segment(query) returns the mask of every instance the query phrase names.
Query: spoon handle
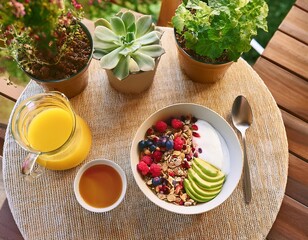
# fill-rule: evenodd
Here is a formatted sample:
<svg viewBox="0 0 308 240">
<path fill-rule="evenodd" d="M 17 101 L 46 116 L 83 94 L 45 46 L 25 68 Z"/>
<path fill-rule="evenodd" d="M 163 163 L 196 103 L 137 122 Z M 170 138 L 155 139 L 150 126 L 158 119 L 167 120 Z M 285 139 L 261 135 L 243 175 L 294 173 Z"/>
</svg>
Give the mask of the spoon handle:
<svg viewBox="0 0 308 240">
<path fill-rule="evenodd" d="M 246 151 L 246 141 L 245 132 L 243 133 L 242 134 L 243 147 L 244 157 L 244 172 L 243 185 L 244 191 L 245 201 L 247 204 L 250 203 L 252 196 L 251 190 L 251 186 L 250 173 L 249 168 Z"/>
</svg>

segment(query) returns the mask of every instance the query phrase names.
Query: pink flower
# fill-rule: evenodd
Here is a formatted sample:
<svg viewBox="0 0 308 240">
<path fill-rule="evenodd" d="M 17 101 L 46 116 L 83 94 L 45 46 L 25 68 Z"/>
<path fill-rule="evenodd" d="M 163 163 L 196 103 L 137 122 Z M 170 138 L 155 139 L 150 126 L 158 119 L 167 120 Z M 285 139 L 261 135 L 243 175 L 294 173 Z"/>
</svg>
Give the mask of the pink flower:
<svg viewBox="0 0 308 240">
<path fill-rule="evenodd" d="M 72 4 L 75 8 L 75 9 L 79 10 L 82 9 L 82 5 L 75 0 L 72 0 Z"/>
<path fill-rule="evenodd" d="M 11 0 L 10 4 L 13 8 L 13 13 L 17 18 L 21 18 L 22 17 L 26 14 L 24 5 L 23 4 L 18 2 L 15 0 Z"/>
</svg>

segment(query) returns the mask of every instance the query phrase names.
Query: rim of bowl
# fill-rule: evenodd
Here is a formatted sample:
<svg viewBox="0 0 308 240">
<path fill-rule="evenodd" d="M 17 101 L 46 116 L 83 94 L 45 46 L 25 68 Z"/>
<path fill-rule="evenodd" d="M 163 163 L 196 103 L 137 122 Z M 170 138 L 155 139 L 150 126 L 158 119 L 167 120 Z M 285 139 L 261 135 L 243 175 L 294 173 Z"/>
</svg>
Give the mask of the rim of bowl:
<svg viewBox="0 0 308 240">
<path fill-rule="evenodd" d="M 74 188 L 74 193 L 77 200 L 80 205 L 87 210 L 91 211 L 92 212 L 100 213 L 109 211 L 117 207 L 123 200 L 125 196 L 127 187 L 127 181 L 126 176 L 124 171 L 118 164 L 113 161 L 106 159 L 96 159 L 88 162 L 81 167 L 78 171 L 75 177 L 73 186 Z M 80 194 L 79 187 L 79 182 L 82 175 L 87 169 L 96 165 L 106 165 L 111 167 L 116 170 L 119 174 L 121 178 L 122 184 L 122 189 L 120 197 L 118 198 L 116 202 L 111 205 L 107 207 L 101 208 L 97 208 L 90 205 L 86 203 Z"/>
<path fill-rule="evenodd" d="M 131 169 L 133 173 L 134 179 L 140 189 L 149 200 L 158 206 L 168 211 L 180 214 L 200 214 L 211 210 L 219 206 L 229 198 L 238 185 L 241 178 L 243 167 L 243 152 L 238 138 L 234 130 L 228 122 L 223 117 L 213 110 L 200 104 L 190 103 L 177 103 L 175 104 L 168 105 L 156 111 L 144 120 L 137 130 L 135 134 L 131 145 L 130 156 Z M 160 199 L 147 187 L 136 167 L 135 163 L 133 160 L 135 149 L 138 145 L 138 133 L 145 127 L 150 127 L 148 123 L 150 120 L 153 125 L 155 120 L 163 120 L 160 118 L 154 117 L 163 112 L 163 115 L 174 116 L 175 112 L 179 114 L 192 114 L 198 110 L 191 110 L 196 109 L 206 111 L 207 115 L 213 118 L 222 124 L 232 138 L 228 143 L 224 135 L 215 127 L 213 123 L 208 120 L 200 118 L 200 119 L 208 121 L 225 140 L 230 153 L 230 142 L 234 143 L 233 146 L 232 152 L 235 152 L 237 156 L 237 162 L 238 166 L 237 170 L 238 174 L 234 173 L 230 176 L 231 172 L 227 175 L 227 178 L 221 191 L 214 199 L 208 202 L 198 204 L 194 206 L 181 206 L 170 203 Z M 179 109 L 184 107 L 188 108 L 184 111 L 179 111 Z M 230 177 L 233 182 L 231 185 L 230 180 Z M 200 116 L 202 113 L 198 112 Z M 221 196 L 223 192 L 224 196 Z"/>
</svg>

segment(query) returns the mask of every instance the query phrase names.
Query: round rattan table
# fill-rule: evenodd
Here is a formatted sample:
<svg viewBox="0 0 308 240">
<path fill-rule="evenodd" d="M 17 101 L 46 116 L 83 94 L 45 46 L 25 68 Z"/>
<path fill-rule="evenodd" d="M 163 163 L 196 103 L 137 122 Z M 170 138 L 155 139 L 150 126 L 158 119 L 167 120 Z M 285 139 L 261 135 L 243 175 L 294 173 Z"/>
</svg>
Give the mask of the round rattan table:
<svg viewBox="0 0 308 240">
<path fill-rule="evenodd" d="M 109 85 L 106 74 L 97 61 L 93 60 L 90 67 L 90 77 L 89 84 L 85 91 L 70 101 L 77 113 L 87 121 L 92 131 L 93 143 L 90 153 L 85 162 L 98 158 L 105 158 L 113 160 L 123 168 L 127 176 L 128 188 L 124 201 L 113 211 L 100 214 L 90 212 L 82 208 L 75 199 L 73 188 L 73 180 L 80 166 L 66 171 L 46 171 L 42 177 L 31 183 L 25 182 L 20 173 L 20 164 L 26 153 L 13 140 L 10 131 L 7 132 L 4 148 L 3 171 L 5 187 L 9 204 L 16 223 L 25 239 L 220 239 L 264 239 L 274 223 L 284 196 L 288 167 L 288 149 L 286 135 L 280 112 L 272 96 L 260 78 L 242 58 L 232 65 L 223 79 L 215 84 L 206 85 L 192 82 L 183 73 L 180 68 L 172 29 L 165 28 L 162 42 L 166 52 L 161 58 L 153 84 L 146 92 L 136 95 L 124 95 L 117 92 Z M 251 105 L 254 116 L 254 122 L 247 132 L 247 151 L 252 183 L 252 200 L 249 205 L 245 204 L 241 181 L 231 196 L 220 206 L 206 213 L 195 215 L 180 215 L 161 209 L 148 200 L 138 188 L 131 172 L 129 155 L 132 138 L 140 124 L 154 111 L 171 104 L 183 102 L 197 103 L 212 109 L 231 123 L 230 112 L 234 99 L 239 95 L 245 95 Z M 17 103 L 29 96 L 44 91 L 32 80 Z"/>
</svg>

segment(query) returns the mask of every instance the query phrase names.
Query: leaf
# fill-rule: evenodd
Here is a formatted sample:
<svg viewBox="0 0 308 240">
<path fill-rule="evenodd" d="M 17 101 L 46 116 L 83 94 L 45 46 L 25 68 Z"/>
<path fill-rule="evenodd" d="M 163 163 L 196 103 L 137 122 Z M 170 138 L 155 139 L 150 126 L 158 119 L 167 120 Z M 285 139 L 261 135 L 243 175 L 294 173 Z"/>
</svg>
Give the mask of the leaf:
<svg viewBox="0 0 308 240">
<path fill-rule="evenodd" d="M 129 11 L 128 11 L 124 13 L 121 18 L 122 18 L 123 21 L 125 25 L 127 33 L 128 32 L 129 32 L 130 29 L 131 31 L 130 27 L 131 29 L 131 24 L 132 26 L 135 22 L 135 17 L 133 13 Z"/>
<path fill-rule="evenodd" d="M 126 36 L 126 42 L 129 43 L 133 41 L 134 39 L 135 41 L 135 36 L 133 32 L 128 32 Z"/>
<path fill-rule="evenodd" d="M 126 30 L 125 25 L 123 21 L 120 17 L 112 17 L 110 20 L 111 25 L 112 29 L 116 35 L 121 36 L 125 36 L 126 34 Z"/>
<path fill-rule="evenodd" d="M 99 39 L 95 36 L 94 35 L 93 41 L 93 45 L 95 50 L 98 50 L 105 51 L 109 49 L 114 49 L 120 46 L 121 45 L 116 42 L 110 41 L 111 42 L 106 42 Z"/>
<path fill-rule="evenodd" d="M 157 45 L 143 46 L 138 50 L 138 53 L 140 53 L 150 56 L 150 57 L 155 58 L 160 57 L 163 53 L 164 55 L 165 51 L 161 46 L 162 45 L 155 44 Z"/>
<path fill-rule="evenodd" d="M 184 28 L 184 21 L 181 17 L 177 16 L 174 16 L 172 19 L 172 23 L 174 27 L 177 31 L 178 33 L 182 33 L 182 32 Z"/>
<path fill-rule="evenodd" d="M 140 43 L 142 45 L 146 45 L 150 44 L 159 43 L 159 39 L 160 40 L 155 31 L 151 32 L 135 40 L 135 42 Z"/>
<path fill-rule="evenodd" d="M 99 60 L 107 53 L 102 52 L 98 50 L 95 50 L 93 53 L 93 58 Z"/>
<path fill-rule="evenodd" d="M 120 40 L 120 38 L 111 30 L 104 26 L 99 26 L 95 28 L 94 32 L 94 36 L 98 39 L 105 42 L 115 42 L 113 41 L 119 42 Z"/>
<path fill-rule="evenodd" d="M 119 54 L 119 52 L 123 50 L 124 47 L 120 47 L 112 51 L 101 58 L 100 63 L 101 67 L 105 69 L 112 69 L 116 67 L 119 62 L 122 55 Z"/>
<path fill-rule="evenodd" d="M 95 27 L 100 26 L 104 26 L 108 28 L 109 29 L 111 29 L 111 25 L 106 19 L 102 18 L 101 18 L 99 19 L 98 19 L 94 22 L 95 26 Z"/>
<path fill-rule="evenodd" d="M 138 65 L 134 59 L 132 58 L 130 58 L 129 65 L 129 70 L 131 73 L 135 73 L 140 71 L 140 69 Z"/>
<path fill-rule="evenodd" d="M 141 71 L 149 71 L 154 69 L 155 67 L 155 62 L 153 58 L 144 54 L 140 53 L 138 51 L 131 55 L 131 56 L 136 62 L 138 65 Z"/>
<path fill-rule="evenodd" d="M 129 55 L 129 54 L 134 52 L 140 48 L 142 46 L 138 43 L 134 43 L 134 44 L 130 46 L 126 46 L 123 50 L 118 53 L 125 56 Z"/>
<path fill-rule="evenodd" d="M 202 41 L 197 44 L 195 49 L 196 53 L 202 56 L 207 56 L 212 59 L 215 59 L 219 57 L 222 53 L 224 49 L 219 48 L 219 45 L 215 42 L 206 42 Z"/>
<path fill-rule="evenodd" d="M 136 38 L 137 38 L 141 37 L 147 33 L 151 30 L 152 23 L 152 19 L 151 15 L 145 15 L 138 18 L 138 19 L 136 23 Z"/>
<path fill-rule="evenodd" d="M 125 57 L 123 56 L 120 57 L 118 65 L 113 69 L 114 76 L 115 75 L 119 80 L 123 80 L 125 78 L 129 75 L 129 64 L 130 56 Z"/>
</svg>

